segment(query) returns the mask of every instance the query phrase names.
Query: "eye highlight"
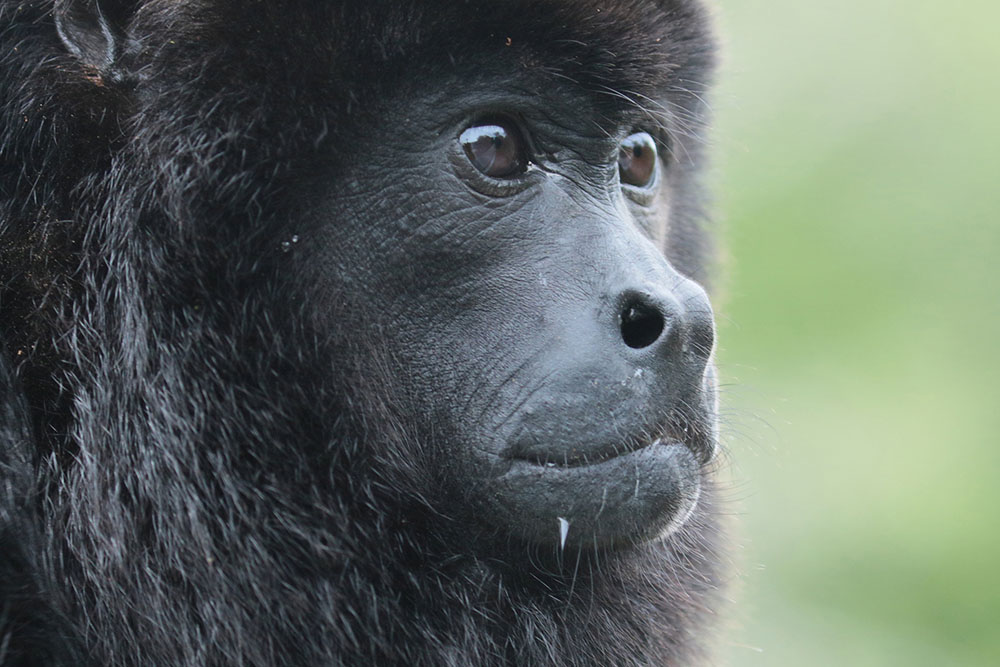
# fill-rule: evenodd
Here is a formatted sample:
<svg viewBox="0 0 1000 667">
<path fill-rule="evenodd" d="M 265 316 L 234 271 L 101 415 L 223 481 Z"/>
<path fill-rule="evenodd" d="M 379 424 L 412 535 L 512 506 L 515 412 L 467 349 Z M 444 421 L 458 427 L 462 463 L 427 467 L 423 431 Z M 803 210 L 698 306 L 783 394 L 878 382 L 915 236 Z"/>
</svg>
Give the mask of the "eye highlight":
<svg viewBox="0 0 1000 667">
<path fill-rule="evenodd" d="M 472 125 L 461 133 L 459 140 L 468 158 L 479 171 L 492 178 L 505 179 L 515 178 L 526 171 L 528 163 L 527 146 L 521 133 L 514 122 L 507 119 L 492 119 Z"/>
<path fill-rule="evenodd" d="M 625 184 L 637 187 L 647 187 L 653 180 L 656 172 L 657 162 L 657 151 L 654 139 L 647 132 L 637 132 L 627 137 L 621 144 L 619 149 L 618 162 L 620 181 Z"/>
</svg>

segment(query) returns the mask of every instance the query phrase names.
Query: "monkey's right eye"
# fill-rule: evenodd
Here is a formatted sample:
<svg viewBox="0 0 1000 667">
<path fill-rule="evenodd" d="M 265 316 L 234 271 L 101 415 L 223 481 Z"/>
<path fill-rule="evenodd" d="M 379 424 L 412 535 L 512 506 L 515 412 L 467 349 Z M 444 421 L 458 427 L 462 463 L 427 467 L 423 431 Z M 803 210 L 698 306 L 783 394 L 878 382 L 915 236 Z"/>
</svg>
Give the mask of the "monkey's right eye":
<svg viewBox="0 0 1000 667">
<path fill-rule="evenodd" d="M 620 181 L 624 184 L 642 188 L 650 185 L 653 181 L 655 175 L 657 163 L 657 151 L 655 141 L 647 132 L 637 132 L 627 137 L 620 146 L 618 160 Z"/>
<path fill-rule="evenodd" d="M 528 163 L 527 146 L 520 131 L 512 121 L 504 119 L 493 119 L 468 127 L 461 133 L 459 140 L 467 156 L 477 170 L 492 178 L 505 179 L 515 178 L 526 171 Z"/>
</svg>

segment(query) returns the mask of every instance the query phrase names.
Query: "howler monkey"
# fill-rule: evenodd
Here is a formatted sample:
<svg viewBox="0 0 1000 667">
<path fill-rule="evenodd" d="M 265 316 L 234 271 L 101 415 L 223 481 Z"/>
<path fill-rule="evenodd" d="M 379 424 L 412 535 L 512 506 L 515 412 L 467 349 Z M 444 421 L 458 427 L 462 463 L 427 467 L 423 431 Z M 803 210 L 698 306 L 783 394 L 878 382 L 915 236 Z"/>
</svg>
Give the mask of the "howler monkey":
<svg viewBox="0 0 1000 667">
<path fill-rule="evenodd" d="M 705 9 L 697 0 L 390 1 L 246 0 L 0 0 L 0 665 L 687 665 L 703 654 L 717 605 L 720 559 L 712 496 L 716 422 L 713 315 L 704 289 L 710 254 L 697 181 L 714 49 Z"/>
</svg>

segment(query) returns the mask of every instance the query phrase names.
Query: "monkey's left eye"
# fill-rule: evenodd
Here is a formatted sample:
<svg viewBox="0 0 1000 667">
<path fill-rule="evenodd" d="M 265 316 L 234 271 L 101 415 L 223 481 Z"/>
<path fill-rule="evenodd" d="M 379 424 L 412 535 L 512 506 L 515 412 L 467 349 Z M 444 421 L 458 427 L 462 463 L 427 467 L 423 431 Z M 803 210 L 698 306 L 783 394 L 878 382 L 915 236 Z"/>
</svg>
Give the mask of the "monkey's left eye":
<svg viewBox="0 0 1000 667">
<path fill-rule="evenodd" d="M 528 166 L 527 145 L 515 123 L 506 119 L 495 119 L 471 126 L 462 132 L 459 139 L 468 158 L 479 171 L 488 176 L 500 179 L 510 179 L 524 173 Z"/>
<path fill-rule="evenodd" d="M 622 183 L 638 187 L 646 187 L 651 183 L 656 172 L 657 158 L 657 151 L 654 139 L 647 132 L 637 132 L 627 137 L 620 146 L 618 159 L 619 175 Z"/>
</svg>

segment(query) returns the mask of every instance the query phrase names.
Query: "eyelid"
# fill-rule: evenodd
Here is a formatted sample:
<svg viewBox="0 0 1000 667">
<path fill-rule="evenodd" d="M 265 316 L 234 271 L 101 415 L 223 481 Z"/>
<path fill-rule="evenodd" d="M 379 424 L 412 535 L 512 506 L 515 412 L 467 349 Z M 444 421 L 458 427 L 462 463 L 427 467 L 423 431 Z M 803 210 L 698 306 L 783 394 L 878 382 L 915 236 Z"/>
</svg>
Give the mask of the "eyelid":
<svg viewBox="0 0 1000 667">
<path fill-rule="evenodd" d="M 658 166 L 651 181 L 648 185 L 640 187 L 630 185 L 622 182 L 619 187 L 628 199 L 636 204 L 644 207 L 648 207 L 652 205 L 659 190 L 662 179 L 661 173 L 662 169 Z"/>
</svg>

